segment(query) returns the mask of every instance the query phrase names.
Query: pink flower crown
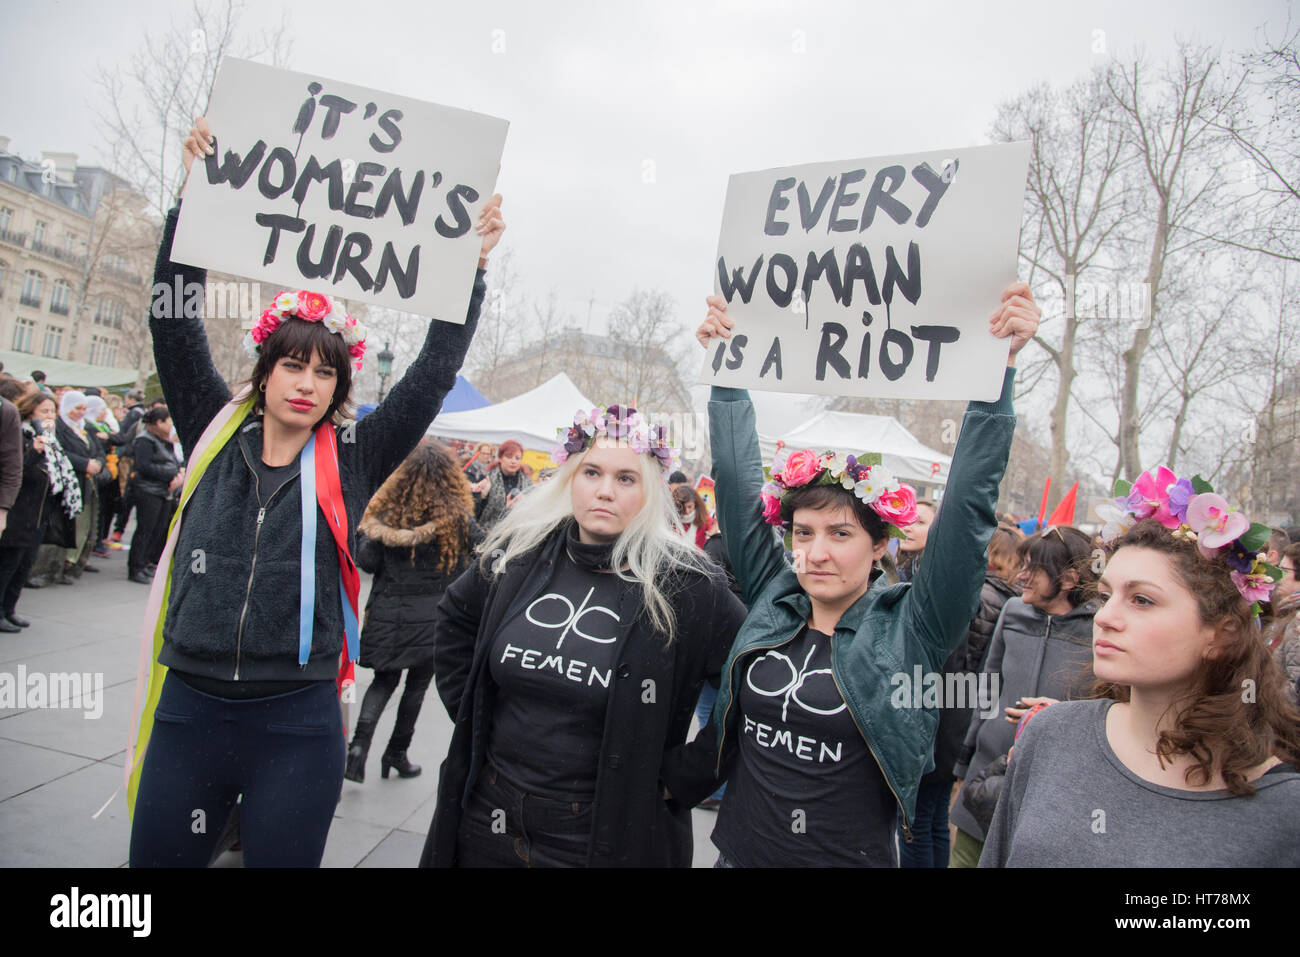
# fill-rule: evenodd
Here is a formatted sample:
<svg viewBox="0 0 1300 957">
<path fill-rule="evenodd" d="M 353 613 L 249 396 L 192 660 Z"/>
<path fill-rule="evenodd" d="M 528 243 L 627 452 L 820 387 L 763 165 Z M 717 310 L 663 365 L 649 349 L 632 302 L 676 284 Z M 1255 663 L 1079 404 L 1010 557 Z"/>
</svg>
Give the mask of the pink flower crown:
<svg viewBox="0 0 1300 957">
<path fill-rule="evenodd" d="M 571 427 L 557 429 L 559 443 L 549 454 L 558 463 L 563 464 L 570 455 L 579 454 L 590 448 L 597 438 L 602 436 L 626 445 L 639 454 L 653 454 L 666 475 L 676 467 L 680 452 L 668 442 L 666 427 L 649 425 L 635 408 L 616 406 L 603 406 L 586 411 L 577 410 Z"/>
<path fill-rule="evenodd" d="M 811 450 L 788 451 L 780 442 L 772 466 L 763 470 L 769 480 L 761 490 L 764 518 L 768 524 L 784 529 L 787 548 L 792 545 L 790 523 L 782 520 L 781 505 L 792 489 L 817 485 L 840 485 L 868 505 L 882 520 L 890 538 L 907 538 L 903 528 L 917 521 L 915 490 L 887 472 L 881 464 L 882 458 L 879 452 L 847 457 L 843 466 L 836 468 L 834 451 L 819 455 Z"/>
<path fill-rule="evenodd" d="M 1250 522 L 1223 498 L 1199 475 L 1190 479 L 1180 478 L 1162 465 L 1154 476 L 1144 471 L 1135 482 L 1117 481 L 1113 489 L 1115 500 L 1098 505 L 1095 511 L 1104 521 L 1100 536 L 1106 544 L 1115 541 L 1142 519 L 1154 519 L 1168 529 L 1175 538 L 1196 542 L 1198 549 L 1208 559 L 1222 558 L 1233 582 L 1256 616 L 1260 614 L 1260 602 L 1267 600 L 1283 573 L 1281 569 L 1267 562 L 1264 551 L 1271 533 L 1270 526 Z"/>
<path fill-rule="evenodd" d="M 365 352 L 365 331 L 360 322 L 344 311 L 340 304 L 328 295 L 304 290 L 294 292 L 282 291 L 273 299 L 271 307 L 264 311 L 259 319 L 243 340 L 245 351 L 256 360 L 261 346 L 279 327 L 286 316 L 295 316 L 301 320 L 322 322 L 329 331 L 342 336 L 354 361 L 355 369 L 360 372 Z"/>
</svg>

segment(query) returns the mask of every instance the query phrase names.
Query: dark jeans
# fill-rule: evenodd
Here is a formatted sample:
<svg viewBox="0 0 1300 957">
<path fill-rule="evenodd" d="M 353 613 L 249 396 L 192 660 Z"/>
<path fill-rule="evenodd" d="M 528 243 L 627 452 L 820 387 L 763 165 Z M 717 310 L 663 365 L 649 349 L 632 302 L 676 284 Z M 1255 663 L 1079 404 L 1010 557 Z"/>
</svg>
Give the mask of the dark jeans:
<svg viewBox="0 0 1300 957">
<path fill-rule="evenodd" d="M 696 718 L 701 731 L 707 726 L 719 690 L 707 681 L 706 681 L 702 687 L 695 711 Z M 721 801 L 726 791 L 725 781 L 709 798 L 713 800 Z"/>
<path fill-rule="evenodd" d="M 120 534 L 124 532 L 130 513 L 135 505 L 135 499 L 134 482 L 128 482 L 125 491 L 122 495 L 114 526 L 114 531 Z"/>
<path fill-rule="evenodd" d="M 95 540 L 96 545 L 108 538 L 114 518 L 117 512 L 121 495 L 120 486 L 117 479 L 100 487 L 99 491 L 100 501 L 99 523 Z"/>
<path fill-rule="evenodd" d="M 909 844 L 902 835 L 901 824 L 899 830 L 900 868 L 947 868 L 949 855 L 948 805 L 951 796 L 952 780 L 922 781 L 918 791 L 915 819 L 912 823 L 913 841 Z"/>
<path fill-rule="evenodd" d="M 166 541 L 167 526 L 171 513 L 169 499 L 155 495 L 137 492 L 135 498 L 137 513 L 137 528 L 132 538 L 128 561 L 129 574 L 143 571 L 146 565 L 156 562 Z"/>
<path fill-rule="evenodd" d="M 433 663 L 406 669 L 406 678 L 393 729 L 386 751 L 395 754 L 404 752 L 409 748 L 427 689 L 434 676 Z M 361 713 L 353 742 L 368 745 L 378 719 L 401 679 L 402 669 L 375 671 L 374 678 L 363 699 Z"/>
<path fill-rule="evenodd" d="M 240 821 L 245 866 L 319 867 L 342 785 L 345 755 L 341 711 L 333 681 L 323 681 L 286 694 L 247 700 L 229 700 L 198 692 L 169 672 L 164 682 L 141 775 L 131 834 L 130 866 L 206 867 L 238 796 L 242 794 Z"/>
<path fill-rule="evenodd" d="M 470 800 L 462 815 L 457 842 L 457 860 L 461 867 L 586 867 L 592 820 L 592 803 L 557 800 L 527 793 L 508 782 L 495 767 L 487 763 L 481 772 Z"/>
<path fill-rule="evenodd" d="M 34 545 L 22 547 L 0 547 L 0 599 L 3 605 L 2 609 L 4 616 L 12 616 L 15 612 L 17 602 L 26 583 L 28 574 L 35 562 L 41 546 L 39 534 Z"/>
</svg>

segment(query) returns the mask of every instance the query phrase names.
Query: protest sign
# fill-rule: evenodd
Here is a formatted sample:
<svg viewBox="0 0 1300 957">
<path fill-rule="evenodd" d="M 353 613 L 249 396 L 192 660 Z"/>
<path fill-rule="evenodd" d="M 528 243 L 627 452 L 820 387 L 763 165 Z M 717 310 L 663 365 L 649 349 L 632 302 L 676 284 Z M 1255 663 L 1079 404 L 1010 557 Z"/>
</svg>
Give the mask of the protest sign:
<svg viewBox="0 0 1300 957">
<path fill-rule="evenodd" d="M 1027 142 L 801 166 L 732 175 L 729 182 L 714 274 L 714 291 L 728 301 L 727 313 L 735 322 L 731 339 L 711 343 L 702 367 L 702 383 L 773 391 L 899 398 L 995 400 L 999 394 L 1009 344 L 990 335 L 987 322 L 1000 303 L 1001 290 L 1016 277 L 1017 247 L 1029 153 Z"/>
<path fill-rule="evenodd" d="M 479 212 L 493 193 L 508 125 L 504 120 L 228 57 L 222 64 L 206 117 L 215 137 L 214 154 L 192 165 L 171 258 L 292 289 L 305 288 L 463 324 L 482 239 L 473 231 Z"/>
</svg>

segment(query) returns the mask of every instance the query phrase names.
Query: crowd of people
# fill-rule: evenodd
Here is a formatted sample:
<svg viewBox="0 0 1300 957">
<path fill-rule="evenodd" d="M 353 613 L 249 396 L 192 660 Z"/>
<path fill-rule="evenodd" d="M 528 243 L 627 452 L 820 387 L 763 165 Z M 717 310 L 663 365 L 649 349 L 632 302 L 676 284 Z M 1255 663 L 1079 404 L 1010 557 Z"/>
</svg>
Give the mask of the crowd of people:
<svg viewBox="0 0 1300 957">
<path fill-rule="evenodd" d="M 16 612 L 22 589 L 74 584 L 86 573 L 101 573 L 101 562 L 124 550 L 122 541 L 133 511 L 136 519 L 124 572 L 132 582 L 150 583 L 184 473 L 184 455 L 162 398 L 145 404 L 143 390 L 129 388 L 124 396 L 95 387 L 47 386 L 45 373 L 37 371 L 25 380 L 0 372 L 0 507 L 5 515 L 4 534 L 0 538 L 0 588 L 5 596 L 0 632 L 17 632 L 31 623 Z"/>
<path fill-rule="evenodd" d="M 401 683 L 395 725 L 380 758 L 380 778 L 421 775 L 408 755 L 430 683 L 453 723 L 421 866 L 690 866 L 693 807 L 715 809 L 716 866 L 1300 866 L 1299 532 L 1252 524 L 1202 480 L 1159 469 L 1117 487 L 1097 532 L 1061 524 L 1027 533 L 995 508 L 1016 422 L 1012 399 L 1017 355 L 1035 334 L 1041 314 L 1026 283 L 1006 287 L 987 328 L 1008 347 L 1000 397 L 968 406 L 941 502 L 922 501 L 869 450 L 846 456 L 788 447 L 763 462 L 753 406 L 745 390 L 714 387 L 709 404 L 711 476 L 691 481 L 666 431 L 623 404 L 577 410 L 543 468 L 531 468 L 523 442 L 445 444 L 424 436 L 469 349 L 485 294 L 484 269 L 505 227 L 498 195 L 479 214 L 480 264 L 464 325 L 430 321 L 422 351 L 374 412 L 350 425 L 351 375 L 365 359 L 364 329 L 332 297 L 309 290 L 280 292 L 245 341 L 256 362 L 249 382 L 232 389 L 214 369 L 201 320 L 187 316 L 150 322 L 164 402 L 42 389 L 40 384 L 0 380 L 0 448 L 8 517 L 0 548 L 5 631 L 27 627 L 14 606 L 29 575 L 70 582 L 119 545 L 128 511 L 137 513 L 127 573 L 152 585 L 144 630 L 151 664 L 131 767 L 132 866 L 204 866 L 217 850 L 222 828 L 191 829 L 196 807 L 211 821 L 237 820 L 247 866 L 319 866 L 344 779 L 365 785 L 370 747 L 384 709 Z M 170 259 L 180 204 L 168 215 L 154 273 L 157 293 L 204 284 L 205 272 Z M 374 670 L 349 740 L 337 696 L 355 680 L 354 665 Z M 711 296 L 697 337 L 703 346 L 733 334 L 725 300 Z M 212 133 L 201 119 L 185 142 L 186 167 L 211 149 Z M 364 610 L 358 568 L 374 575 Z"/>
</svg>

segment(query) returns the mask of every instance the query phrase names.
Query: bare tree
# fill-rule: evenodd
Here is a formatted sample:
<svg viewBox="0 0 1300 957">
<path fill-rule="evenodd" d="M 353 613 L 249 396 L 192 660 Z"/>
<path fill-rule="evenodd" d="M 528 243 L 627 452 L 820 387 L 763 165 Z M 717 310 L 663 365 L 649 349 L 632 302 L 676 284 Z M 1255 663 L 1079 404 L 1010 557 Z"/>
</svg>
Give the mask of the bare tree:
<svg viewBox="0 0 1300 957">
<path fill-rule="evenodd" d="M 1165 465 L 1173 471 L 1184 448 L 1184 432 L 1194 402 L 1212 393 L 1221 385 L 1250 371 L 1241 362 L 1241 355 L 1230 346 L 1245 332 L 1239 320 L 1243 290 L 1236 286 L 1225 288 L 1216 276 L 1210 275 L 1198 263 L 1197 268 L 1184 270 L 1183 282 L 1191 286 L 1185 290 L 1179 289 L 1170 298 L 1180 303 L 1177 310 L 1166 307 L 1166 319 L 1156 326 L 1152 352 L 1170 386 L 1174 412 Z M 1229 274 L 1244 275 L 1244 270 L 1232 269 Z"/>
<path fill-rule="evenodd" d="M 1162 321 L 1162 282 L 1170 259 L 1205 241 L 1204 235 L 1214 231 L 1206 228 L 1226 204 L 1222 166 L 1225 138 L 1218 128 L 1226 116 L 1241 108 L 1240 81 L 1233 85 L 1222 75 L 1215 52 L 1180 42 L 1173 63 L 1155 90 L 1148 82 L 1145 62 L 1139 57 L 1110 71 L 1106 84 L 1127 119 L 1138 166 L 1146 183 L 1148 237 L 1145 242 L 1148 264 L 1144 281 L 1148 290 L 1146 315 L 1135 327 L 1123 353 L 1119 405 L 1119 472 L 1131 480 L 1142 471 L 1139 441 L 1142 433 L 1140 383 L 1153 323 Z"/>
<path fill-rule="evenodd" d="M 276 66 L 286 66 L 291 49 L 286 22 L 255 37 L 240 29 L 245 6 L 237 0 L 195 0 L 185 21 L 172 23 L 165 31 L 145 35 L 126 66 L 97 66 L 94 77 L 100 96 L 98 119 L 113 171 L 130 183 L 146 201 L 142 212 L 152 223 L 152 234 L 141 241 L 150 250 L 144 270 L 147 282 L 152 258 L 160 240 L 163 221 L 185 178 L 180 146 L 195 117 L 206 112 L 219 68 L 226 55 L 262 60 Z M 234 376 L 244 363 L 240 343 L 244 335 L 237 316 L 209 316 L 205 323 L 218 367 Z M 144 312 L 124 326 L 123 348 L 144 378 L 152 364 L 152 348 Z M 78 330 L 75 322 L 71 333 L 74 344 Z"/>
<path fill-rule="evenodd" d="M 630 296 L 615 307 L 609 318 L 609 337 L 615 345 L 615 355 L 610 358 L 607 378 L 612 394 L 624 401 L 655 412 L 684 412 L 691 408 L 690 397 L 678 374 L 684 360 L 681 338 L 682 326 L 674 317 L 675 306 L 671 296 L 660 290 L 634 290 Z"/>
<path fill-rule="evenodd" d="M 1271 41 L 1265 33 L 1256 49 L 1242 56 L 1248 91 L 1253 94 L 1246 109 L 1230 111 L 1216 124 L 1239 150 L 1244 167 L 1255 174 L 1244 203 L 1248 213 L 1235 219 L 1234 228 L 1215 237 L 1219 241 L 1244 250 L 1292 262 L 1300 262 L 1300 51 L 1300 28 L 1292 29 L 1289 22 L 1279 39 Z"/>
<path fill-rule="evenodd" d="M 464 365 L 474 385 L 486 396 L 496 402 L 519 393 L 519 389 L 512 390 L 513 383 L 504 374 L 507 362 L 518 353 L 524 342 L 523 318 L 526 314 L 511 250 L 497 253 L 487 274 L 487 293 L 482 309 L 478 326 Z"/>
<path fill-rule="evenodd" d="M 1052 440 L 1049 473 L 1054 486 L 1064 489 L 1069 457 L 1068 413 L 1076 379 L 1076 345 L 1082 326 L 1096 315 L 1079 314 L 1079 286 L 1097 280 L 1106 266 L 1107 253 L 1113 254 L 1113 238 L 1130 223 L 1130 209 L 1122 172 L 1132 158 L 1126 147 L 1126 133 L 1107 85 L 1106 71 L 1098 69 L 1088 78 L 1058 92 L 1043 85 L 1001 105 L 992 136 L 1001 141 L 1030 140 L 1031 149 L 1020 257 L 1028 265 L 1030 287 L 1036 287 L 1040 275 L 1056 295 L 1049 297 L 1061 307 L 1044 317 L 1056 328 L 1035 337 L 1056 373 L 1056 391 L 1049 424 Z M 1046 370 L 1031 363 L 1022 377 L 1021 395 L 1030 390 Z"/>
</svg>

